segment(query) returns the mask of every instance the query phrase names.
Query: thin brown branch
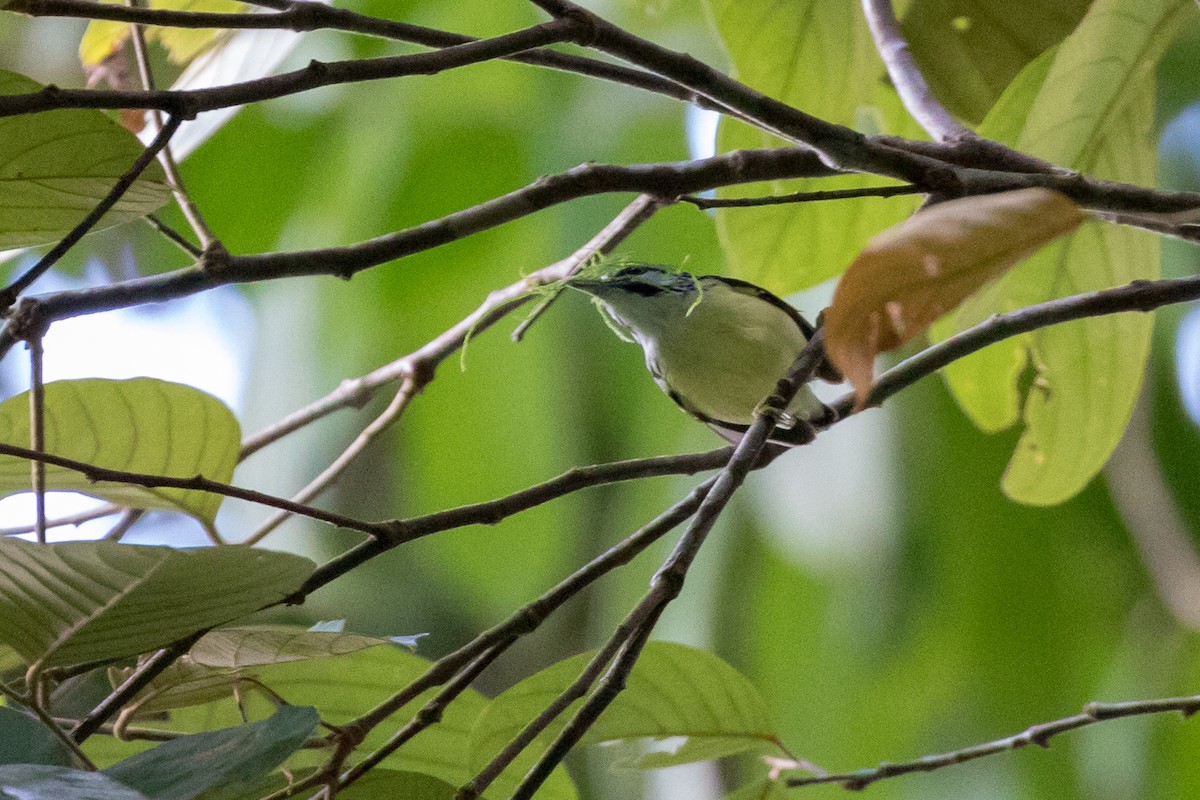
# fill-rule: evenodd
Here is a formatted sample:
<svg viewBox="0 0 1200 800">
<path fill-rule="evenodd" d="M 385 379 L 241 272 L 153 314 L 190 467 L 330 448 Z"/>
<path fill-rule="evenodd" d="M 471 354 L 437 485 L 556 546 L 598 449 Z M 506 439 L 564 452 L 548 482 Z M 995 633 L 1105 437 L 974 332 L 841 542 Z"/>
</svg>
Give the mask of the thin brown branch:
<svg viewBox="0 0 1200 800">
<path fill-rule="evenodd" d="M 496 37 L 452 46 L 432 52 L 367 59 L 326 62 L 312 61 L 305 67 L 294 71 L 218 87 L 188 90 L 74 90 L 48 86 L 38 92 L 0 97 L 0 117 L 64 108 L 133 109 L 156 109 L 182 119 L 191 119 L 202 112 L 269 100 L 328 86 L 420 75 L 429 75 L 501 58 L 549 44 L 578 40 L 589 33 L 585 22 L 564 18 Z"/>
<path fill-rule="evenodd" d="M 45 454 L 45 412 L 43 367 L 44 357 L 43 338 L 39 333 L 31 337 L 27 342 L 30 355 L 31 387 L 29 396 L 30 406 L 30 428 L 31 448 L 35 453 Z M 46 544 L 46 508 L 45 504 L 46 478 L 45 461 L 38 459 L 30 462 L 32 490 L 35 496 L 35 536 L 37 543 Z"/>
<path fill-rule="evenodd" d="M 48 270 L 97 224 L 100 220 L 122 197 L 166 145 L 183 120 L 173 115 L 152 141 L 95 207 L 64 237 L 33 266 L 11 284 L 0 292 L 0 309 L 7 309 L 15 302 L 19 295 Z"/>
<path fill-rule="evenodd" d="M 144 688 L 176 660 L 190 649 L 209 629 L 203 629 L 160 650 L 137 667 L 122 684 L 111 693 L 71 730 L 71 738 L 77 743 L 82 743 L 101 728 L 111 717 L 115 715 Z"/>
<path fill-rule="evenodd" d="M 862 0 L 863 10 L 877 50 L 906 109 L 930 136 L 939 141 L 952 141 L 974 137 L 975 133 L 959 122 L 937 99 L 918 66 L 901 31 L 891 0 Z"/>
<path fill-rule="evenodd" d="M 243 443 L 241 458 L 245 458 L 262 447 L 334 411 L 349 405 L 362 406 L 372 395 L 377 387 L 400 378 L 402 384 L 392 402 L 329 467 L 292 499 L 305 504 L 332 483 L 375 438 L 397 420 L 413 397 L 432 381 L 440 364 L 453 353 L 461 349 L 469 336 L 482 332 L 528 299 L 531 291 L 540 286 L 566 279 L 596 254 L 609 253 L 660 207 L 659 201 L 643 194 L 634 200 L 589 241 L 565 259 L 527 276 L 511 286 L 490 294 L 476 311 L 421 348 L 363 377 L 343 383 L 333 394 L 293 414 Z M 274 516 L 247 539 L 247 545 L 258 542 L 282 522 L 288 515 L 284 512 Z"/>
<path fill-rule="evenodd" d="M 368 732 L 429 689 L 446 683 L 489 649 L 510 644 L 518 638 L 534 631 L 556 610 L 589 585 L 618 567 L 626 564 L 693 514 L 711 489 L 717 477 L 711 477 L 694 488 L 690 493 L 652 521 L 582 567 L 535 600 L 518 610 L 507 619 L 478 635 L 469 642 L 431 665 L 422 676 L 401 691 L 354 721 L 352 725 Z"/>
<path fill-rule="evenodd" d="M 1069 296 L 992 317 L 918 353 L 879 376 L 867 400 L 868 406 L 876 406 L 918 380 L 967 355 L 1006 338 L 1069 321 L 1124 312 L 1148 312 L 1160 307 L 1200 299 L 1200 276 L 1156 281 L 1139 280 L 1119 287 Z M 854 404 L 853 394 L 848 394 L 831 405 L 843 417 L 851 414 Z"/>
<path fill-rule="evenodd" d="M 340 527 L 377 536 L 390 536 L 396 532 L 395 523 L 372 523 L 296 503 L 284 498 L 211 480 L 200 475 L 184 478 L 111 469 L 80 461 L 0 442 L 0 454 L 42 462 L 80 473 L 92 482 L 113 482 L 153 488 L 171 488 L 207 492 L 285 510 Z"/>
<path fill-rule="evenodd" d="M 941 754 L 930 755 L 908 762 L 887 763 L 853 772 L 788 779 L 787 786 L 794 787 L 837 783 L 850 790 L 860 790 L 881 780 L 918 772 L 930 772 L 995 754 L 1018 749 L 1034 744 L 1044 748 L 1049 746 L 1051 739 L 1060 734 L 1109 720 L 1178 711 L 1186 718 L 1200 711 L 1200 694 L 1196 696 L 1112 703 L 1090 703 L 1077 715 L 1035 725 L 1015 735 Z"/>
<path fill-rule="evenodd" d="M 206 253 L 194 266 L 175 271 L 88 289 L 59 292 L 35 298 L 25 298 L 17 316 L 42 325 L 63 318 L 179 298 L 227 284 L 320 274 L 349 278 L 358 271 L 452 242 L 573 199 L 610 192 L 631 192 L 661 196 L 676 196 L 732 183 L 742 183 L 781 177 L 809 177 L 832 174 L 813 153 L 794 148 L 760 151 L 741 151 L 700 161 L 627 166 L 582 165 L 559 175 L 542 178 L 522 189 L 414 227 L 347 247 L 245 256 L 225 256 L 219 264 L 210 262 L 214 254 Z M 6 354 L 16 340 L 12 322 L 0 334 L 0 356 Z M 500 291 L 509 296 L 518 285 Z M 508 301 L 525 302 L 512 295 Z"/>
<path fill-rule="evenodd" d="M 651 581 L 650 589 L 568 691 L 555 700 L 550 708 L 522 732 L 521 738 L 528 740 L 517 752 L 525 746 L 577 697 L 580 690 L 585 691 L 611 659 L 612 665 L 600 683 L 526 775 L 512 796 L 512 800 L 527 800 L 532 796 L 622 690 L 654 626 L 666 608 L 681 592 L 689 570 L 704 542 L 729 501 L 751 470 L 759 464 L 782 409 L 786 408 L 801 387 L 812 378 L 824 360 L 824 332 L 818 329 L 787 373 L 756 412 L 756 419 L 744 436 L 698 509 L 689 527 Z M 507 747 L 503 754 L 488 765 L 481 775 L 497 775 L 516 756 Z M 476 797 L 488 785 L 477 777 L 457 795 L 460 800 Z M 570 693 L 571 697 L 566 704 L 561 703 Z"/>
<path fill-rule="evenodd" d="M 60 743 L 72 753 L 85 770 L 95 772 L 99 769 L 81 749 L 78 743 L 67 734 L 55 719 L 50 716 L 48 712 L 37 704 L 29 703 L 17 693 L 0 681 L 0 694 L 9 700 L 8 707 L 19 706 L 28 709 L 49 731 Z"/>
<path fill-rule="evenodd" d="M 301 32 L 322 29 L 332 29 L 418 44 L 439 49 L 479 41 L 474 37 L 365 15 L 317 2 L 306 1 L 270 3 L 259 0 L 256 5 L 278 9 L 279 14 L 219 14 L 140 8 L 136 10 L 84 0 L 18 0 L 7 9 L 37 16 L 59 16 L 89 19 L 107 19 L 153 25 L 194 28 L 261 28 L 286 29 Z M 598 60 L 542 49 L 538 49 L 501 57 L 505 60 L 549 68 L 601 79 L 656 93 L 713 110 L 729 111 L 707 101 L 685 87 L 654 74 Z"/>
<path fill-rule="evenodd" d="M 327 467 L 315 478 L 291 498 L 295 503 L 307 503 L 333 484 L 337 479 L 378 436 L 391 427 L 408 406 L 417 392 L 415 380 L 409 375 L 404 380 L 386 409 L 361 431 L 352 443 Z M 257 544 L 291 516 L 290 512 L 282 510 L 273 515 L 242 542 L 247 545 Z"/>
<path fill-rule="evenodd" d="M 100 507 L 59 518 L 47 520 L 46 529 L 68 526 L 74 526 L 122 512 L 122 508 L 115 505 L 109 504 Z M 35 532 L 36 526 L 32 524 L 0 529 L 0 537 L 12 536 L 26 534 Z"/>
<path fill-rule="evenodd" d="M 220 245 L 186 190 L 177 164 L 167 143 L 159 152 L 158 157 L 166 175 L 168 184 L 184 217 L 201 243 L 201 250 Z M 132 24 L 131 39 L 140 79 L 145 90 L 152 93 L 156 88 L 143 30 L 140 24 Z M 152 110 L 151 115 L 153 124 L 158 131 L 163 127 L 162 111 Z M 140 8 L 139 0 L 125 0 L 125 8 L 136 9 Z"/>
<path fill-rule="evenodd" d="M 762 206 L 827 201 L 866 197 L 875 197 L 884 198 L 925 193 L 924 189 L 909 185 L 899 186 L 867 187 L 837 190 L 796 192 L 789 194 L 742 198 L 709 198 L 690 195 L 679 197 L 679 201 L 691 204 L 701 209 L 758 207 Z"/>
<path fill-rule="evenodd" d="M 202 250 L 194 245 L 173 228 L 168 225 L 155 215 L 151 214 L 143 218 L 148 224 L 192 258 L 197 259 L 202 256 Z"/>
<path fill-rule="evenodd" d="M 309 594 L 365 562 L 393 548 L 419 538 L 450 529 L 477 524 L 495 524 L 510 516 L 587 487 L 647 477 L 685 474 L 690 475 L 722 466 L 727 461 L 729 448 L 723 448 L 709 452 L 678 456 L 666 456 L 622 461 L 572 469 L 553 479 L 497 499 L 450 509 L 415 518 L 390 522 L 390 532 L 367 540 L 323 564 L 287 602 L 299 603 Z"/>
</svg>

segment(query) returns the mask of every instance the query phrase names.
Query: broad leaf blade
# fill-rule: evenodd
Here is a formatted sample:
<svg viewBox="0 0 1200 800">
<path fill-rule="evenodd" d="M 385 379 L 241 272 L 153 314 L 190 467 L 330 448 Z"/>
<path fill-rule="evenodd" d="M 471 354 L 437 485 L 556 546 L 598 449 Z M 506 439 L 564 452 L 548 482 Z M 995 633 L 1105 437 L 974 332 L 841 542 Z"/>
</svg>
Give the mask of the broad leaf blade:
<svg viewBox="0 0 1200 800">
<path fill-rule="evenodd" d="M 119 544 L 105 541 L 39 545 L 18 540 L 0 540 L 0 641 L 10 645 L 29 662 L 48 666 L 115 659 L 142 653 L 196 631 L 241 617 L 294 592 L 311 573 L 314 563 L 299 556 L 239 546 L 229 546 L 187 550 Z"/>
<path fill-rule="evenodd" d="M 776 743 L 775 730 L 759 692 L 739 673 L 712 653 L 670 642 L 653 642 L 647 645 L 621 693 L 584 737 L 584 743 L 684 736 L 699 740 L 719 740 L 711 745 L 698 744 L 682 751 L 684 758 L 700 760 L 744 752 Z M 494 698 L 471 733 L 472 762 L 481 767 L 575 679 L 593 656 L 587 652 L 550 666 Z M 497 782 L 497 788 L 510 790 L 545 747 L 528 750 Z M 575 704 L 543 734 L 544 743 L 559 731 L 579 703 Z M 666 766 L 667 754 L 649 759 L 649 766 Z M 672 759 L 670 763 L 688 763 L 682 759 Z"/>
<path fill-rule="evenodd" d="M 112 469 L 177 477 L 201 476 L 227 483 L 232 477 L 240 444 L 240 426 L 228 408 L 216 398 L 190 386 L 145 378 L 122 381 L 95 379 L 60 381 L 45 385 L 45 449 L 48 453 Z M 153 489 L 118 483 L 91 482 L 81 473 L 48 464 L 46 472 L 48 489 L 77 491 L 125 506 L 140 508 L 160 508 L 187 512 L 210 527 L 223 498 L 219 495 L 180 489 Z M 0 441 L 27 447 L 30 441 L 28 392 L 0 403 Z M 0 497 L 30 490 L 28 460 L 0 455 Z"/>
<path fill-rule="evenodd" d="M 216 29 L 176 28 L 151 26 L 144 29 L 147 41 L 158 40 L 167 51 L 172 61 L 178 64 L 186 64 L 213 45 L 228 32 Z M 80 42 L 79 51 L 80 60 L 84 66 L 96 65 L 112 55 L 128 39 L 130 26 L 126 23 L 103 20 L 93 20 L 89 24 Z M 151 0 L 149 8 L 164 10 L 217 13 L 237 13 L 246 9 L 245 5 L 235 0 Z M 107 3 L 117 0 L 102 0 Z"/>
<path fill-rule="evenodd" d="M 1059 42 L 1074 29 L 1087 10 L 1091 0 L 1058 0 L 1048 3 L 1043 0 L 1007 0 L 1000 14 L 993 0 L 913 0 L 904 16 L 902 30 L 916 60 L 936 97 L 954 113 L 971 122 L 980 122 L 1017 74 L 1038 55 Z"/>
<path fill-rule="evenodd" d="M 55 766 L 20 764 L 0 766 L 0 798 L 16 800 L 73 800 L 77 798 L 89 800 L 148 800 L 144 795 L 98 772 L 90 772 Z"/>
<path fill-rule="evenodd" d="M 859 407 L 864 406 L 873 382 L 873 360 L 880 353 L 897 348 L 924 330 L 936 319 L 959 305 L 966 297 L 1054 239 L 1073 231 L 1084 219 L 1083 213 L 1066 196 L 1047 189 L 1034 188 L 983 196 L 963 198 L 939 204 L 877 235 L 842 277 L 826 317 L 826 348 L 832 362 L 854 385 Z"/>
<path fill-rule="evenodd" d="M 106 775 L 140 791 L 151 800 L 191 800 L 203 792 L 216 787 L 235 788 L 258 781 L 303 746 L 321 720 L 312 707 L 283 706 L 269 719 L 231 728 L 181 737 L 129 758 L 105 770 Z"/>
<path fill-rule="evenodd" d="M 816 0 L 781 3 L 771 0 L 707 0 L 710 16 L 731 57 L 738 80 L 820 118 L 875 133 L 886 132 L 921 138 L 922 133 L 903 110 L 894 91 L 883 83 L 883 70 L 859 7 L 853 3 L 832 3 Z M 887 199 L 874 198 L 741 209 L 722 209 L 717 212 L 718 233 L 732 272 L 784 295 L 838 275 L 871 235 L 910 214 L 918 201 L 903 197 Z M 784 181 L 738 187 L 719 192 L 719 196 L 748 196 L 887 184 L 886 180 L 865 175 L 832 179 Z M 718 151 L 783 146 L 778 139 L 726 117 L 719 127 Z"/>
<path fill-rule="evenodd" d="M 136 138 L 99 111 L 72 109 L 0 118 L 0 250 L 47 243 L 61 238 L 88 214 L 106 195 L 144 150 Z M 97 230 L 149 215 L 169 200 L 170 192 L 160 165 L 151 163 L 113 208 L 98 222 Z M 34 93 L 44 88 L 40 84 L 16 73 L 0 70 L 0 95 Z"/>
<path fill-rule="evenodd" d="M 69 767 L 75 766 L 74 757 L 64 744 L 38 720 L 11 707 L 0 707 L 0 764 L 36 764 Z"/>
<path fill-rule="evenodd" d="M 1104 464 L 1123 431 L 1139 391 L 1148 350 L 1152 318 L 1124 313 L 1074 322 L 1002 342 L 959 362 L 945 374 L 958 401 L 986 429 L 997 429 L 1015 421 L 1022 406 L 1014 376 L 1029 362 L 1038 373 L 1023 409 L 1026 428 L 1003 481 L 1005 492 L 1018 501 L 1034 504 L 1056 504 L 1076 494 Z M 1045 159 L 1102 178 L 1152 186 L 1155 179 L 1155 159 L 1152 138 L 1154 84 L 1153 67 L 1195 5 L 1181 0 L 1097 0 L 1077 30 L 1055 51 L 1051 65 L 1035 60 L 1014 83 L 980 130 Z M 996 314 L 1068 294 L 1100 289 L 1159 275 L 1158 238 L 1125 227 L 1088 227 L 1034 257 L 962 307 L 934 330 L 945 337 Z M 1023 106 L 1029 109 L 1018 135 L 1012 116 Z"/>
</svg>

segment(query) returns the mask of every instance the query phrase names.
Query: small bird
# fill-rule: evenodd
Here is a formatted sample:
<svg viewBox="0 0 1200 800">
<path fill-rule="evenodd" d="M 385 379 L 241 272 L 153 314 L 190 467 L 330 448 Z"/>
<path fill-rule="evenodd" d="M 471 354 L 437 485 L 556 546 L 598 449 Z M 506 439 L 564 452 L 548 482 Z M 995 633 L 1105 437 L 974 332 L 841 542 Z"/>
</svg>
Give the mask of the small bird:
<svg viewBox="0 0 1200 800">
<path fill-rule="evenodd" d="M 770 292 L 749 282 L 717 276 L 695 276 L 650 265 L 633 265 L 597 275 L 585 273 L 568 281 L 567 285 L 591 296 L 620 337 L 641 344 L 649 371 L 660 388 L 686 412 L 705 423 L 729 441 L 737 442 L 753 422 L 756 409 L 773 391 L 813 334 L 815 329 L 794 307 Z M 793 446 L 811 441 L 814 427 L 825 427 L 836 420 L 836 413 L 818 400 L 808 387 L 803 387 L 782 414 L 770 441 Z M 827 380 L 841 381 L 833 367 L 824 364 L 819 374 Z"/>
</svg>

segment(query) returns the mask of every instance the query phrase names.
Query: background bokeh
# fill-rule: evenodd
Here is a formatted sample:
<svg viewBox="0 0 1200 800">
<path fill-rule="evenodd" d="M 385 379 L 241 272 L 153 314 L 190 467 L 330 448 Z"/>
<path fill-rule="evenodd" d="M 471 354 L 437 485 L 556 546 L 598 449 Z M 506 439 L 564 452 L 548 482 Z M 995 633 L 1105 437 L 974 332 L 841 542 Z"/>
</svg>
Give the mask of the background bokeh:
<svg viewBox="0 0 1200 800">
<path fill-rule="evenodd" d="M 658 634 L 711 649 L 744 671 L 764 691 L 790 749 L 827 769 L 844 770 L 956 748 L 1077 711 L 1085 702 L 1200 692 L 1200 605 L 1188 609 L 1186 597 L 1200 597 L 1200 490 L 1200 319 L 1183 306 L 1158 312 L 1154 356 L 1132 430 L 1108 469 L 1080 497 L 1053 509 L 1022 508 L 1000 494 L 999 480 L 1017 435 L 984 436 L 971 427 L 935 377 L 756 473 L 726 514 Z M 682 159 L 711 145 L 712 129 L 672 101 L 581 78 L 498 62 L 432 77 L 338 87 L 245 109 L 184 163 L 184 178 L 214 230 L 235 254 L 345 244 L 434 218 L 587 161 L 623 163 Z M 195 382 L 233 404 L 247 434 L 426 341 L 471 311 L 490 291 L 571 252 L 616 213 L 628 198 L 600 197 L 579 201 L 343 281 L 315 277 L 223 290 L 196 299 L 68 323 L 47 342 L 47 373 L 57 376 L 149 374 Z M 585 463 L 710 448 L 718 440 L 676 410 L 647 377 L 640 351 L 613 338 L 586 302 L 567 296 L 516 345 L 507 338 L 515 319 L 471 340 L 463 366 L 451 359 L 391 434 L 367 454 L 322 502 L 361 518 L 401 517 L 497 497 Z M 469 528 L 422 540 L 373 561 L 280 617 L 301 622 L 345 617 L 349 630 L 388 635 L 429 631 L 419 652 L 437 657 L 492 624 L 671 503 L 693 481 L 659 479 L 588 490 L 487 528 Z M 1200 723 L 1165 717 L 1118 721 L 1057 739 L 1049 750 L 1032 749 L 870 788 L 877 798 L 1193 798 L 1200 789 Z M 664 551 L 661 547 L 599 584 L 508 655 L 479 687 L 490 694 L 544 665 L 599 643 L 641 593 Z M 1160 80 L 1163 186 L 1200 190 L 1199 38 L 1192 32 L 1162 62 Z M 291 494 L 321 470 L 387 402 L 386 391 L 362 411 L 344 412 L 255 456 L 239 469 L 236 483 Z M 145 227 L 131 225 L 92 236 L 41 289 L 182 267 L 184 256 Z M 83 83 L 74 52 L 82 24 L 0 16 L 0 67 L 64 86 Z M 688 206 L 663 210 L 621 248 L 626 257 L 721 273 L 722 261 L 711 217 Z M 723 66 L 725 57 L 696 0 L 609 1 L 592 7 L 644 36 Z M 603 751 L 574 757 L 571 769 L 590 797 L 711 797 L 730 776 L 708 764 L 650 774 L 608 773 Z M 536 22 L 533 6 L 523 2 L 363 0 L 355 10 L 482 36 Z M 398 45 L 318 31 L 308 35 L 288 63 L 400 52 Z M 324 560 L 354 538 L 306 521 L 290 521 L 266 543 Z M 199 530 L 189 522 L 152 514 L 135 540 L 199 543 Z M 234 540 L 266 514 L 230 502 L 219 525 Z M 1196 272 L 1195 248 L 1168 242 L 1163 255 L 1167 277 Z M 1145 553 L 1165 542 L 1191 557 L 1167 559 L 1178 569 L 1154 572 Z M 25 370 L 16 351 L 5 366 L 6 395 L 22 390 Z M 19 497 L 0 505 L 11 525 L 26 511 Z M 813 315 L 823 300 L 819 289 L 796 302 Z M 795 796 L 836 797 L 844 790 L 818 786 Z"/>
</svg>

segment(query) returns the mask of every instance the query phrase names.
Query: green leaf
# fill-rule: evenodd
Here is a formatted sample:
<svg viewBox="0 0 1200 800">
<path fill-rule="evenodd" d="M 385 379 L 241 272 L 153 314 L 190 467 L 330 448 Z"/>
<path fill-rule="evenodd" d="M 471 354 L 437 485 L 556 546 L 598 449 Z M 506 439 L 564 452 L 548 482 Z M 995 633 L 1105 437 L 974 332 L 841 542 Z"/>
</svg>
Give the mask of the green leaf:
<svg viewBox="0 0 1200 800">
<path fill-rule="evenodd" d="M 911 51 L 935 95 L 951 112 L 970 122 L 980 122 L 1009 84 L 1031 60 L 1060 41 L 1074 29 L 1086 12 L 1091 0 L 1059 0 L 1049 3 L 1039 0 L 1006 0 L 1002 13 L 996 13 L 996 4 L 991 0 L 913 0 L 903 20 L 902 29 Z"/>
<path fill-rule="evenodd" d="M 84 379 L 53 382 L 45 385 L 45 452 L 106 468 L 184 478 L 199 474 L 218 482 L 231 480 L 240 445 L 240 426 L 230 410 L 218 399 L 191 386 L 146 378 L 127 380 Z M 143 487 L 113 482 L 93 482 L 78 472 L 47 464 L 46 475 L 48 489 L 76 491 L 129 507 L 167 509 L 185 512 L 211 527 L 223 496 L 191 490 Z M 28 392 L 0 402 L 0 442 L 29 447 L 30 435 Z M 0 497 L 30 490 L 30 468 L 27 459 L 0 455 Z"/>
<path fill-rule="evenodd" d="M 674 753 L 647 756 L 649 767 L 656 767 L 726 756 L 778 743 L 764 700 L 746 678 L 717 656 L 702 650 L 670 642 L 651 642 L 646 646 L 623 690 L 581 741 L 589 743 L 646 738 L 689 737 L 697 742 Z M 489 704 L 471 734 L 472 762 L 481 767 L 519 733 L 521 729 L 574 681 L 594 654 L 584 653 L 550 666 L 502 693 Z M 578 706 L 577 702 L 543 734 L 543 746 L 522 756 L 495 785 L 510 790 Z"/>
<path fill-rule="evenodd" d="M 1102 467 L 1121 436 L 1139 392 L 1153 319 L 1145 315 L 1121 314 L 1068 323 L 1002 342 L 957 363 L 945 373 L 950 387 L 968 415 L 987 431 L 1013 425 L 1022 409 L 1018 380 L 1028 363 L 1037 371 L 1023 408 L 1025 430 L 1003 480 L 1004 491 L 1015 500 L 1036 505 L 1060 503 L 1076 494 Z M 1032 62 L 1010 87 L 981 127 L 981 132 L 1041 158 L 1106 179 L 1153 186 L 1155 178 L 1155 153 L 1152 135 L 1155 64 L 1195 5 L 1181 0 L 1098 0 L 1074 33 L 1051 55 Z M 1111 225 L 1091 225 L 1041 252 L 969 301 L 934 329 L 941 339 L 991 316 L 1068 294 L 1090 291 L 1159 276 L 1159 239 L 1147 233 Z"/>
<path fill-rule="evenodd" d="M 321 719 L 312 707 L 282 706 L 269 719 L 221 730 L 181 737 L 131 757 L 105 770 L 105 774 L 139 790 L 151 800 L 190 800 L 205 791 L 219 786 L 233 788 L 254 782 L 267 774 L 300 748 L 313 733 Z"/>
<path fill-rule="evenodd" d="M 312 561 L 298 556 L 235 545 L 188 550 L 122 544 L 104 541 L 44 545 L 4 538 L 0 542 L 0 640 L 12 646 L 27 662 L 48 666 L 115 659 L 143 653 L 195 631 L 242 617 L 295 591 L 314 569 Z"/>
<path fill-rule="evenodd" d="M 207 29 L 159 27 L 146 27 L 145 32 L 146 40 L 158 40 L 167 51 L 172 61 L 178 64 L 185 64 L 210 47 L 227 32 L 223 30 Z M 129 34 L 129 24 L 105 20 L 93 20 L 89 24 L 80 43 L 78 56 L 85 66 L 98 64 L 110 56 L 123 45 Z M 149 7 L 155 9 L 181 11 L 221 13 L 239 13 L 247 7 L 236 0 L 151 0 Z M 103 0 L 108 3 L 117 0 Z"/>
<path fill-rule="evenodd" d="M 66 746 L 37 719 L 10 707 L 0 707 L 0 764 L 37 764 L 70 767 L 75 765 L 74 758 Z"/>
<path fill-rule="evenodd" d="M 392 642 L 387 639 L 335 632 L 311 631 L 298 626 L 274 625 L 256 625 L 220 629 L 206 634 L 182 657 L 156 677 L 134 702 L 138 716 L 209 702 L 231 695 L 238 682 L 259 675 L 263 666 L 294 661 L 334 657 L 381 645 L 392 646 Z M 110 668 L 110 681 L 115 688 L 133 673 L 134 667 Z"/>
<path fill-rule="evenodd" d="M 733 60 L 736 77 L 754 88 L 823 119 L 876 133 L 883 132 L 922 137 L 920 130 L 903 109 L 894 91 L 883 83 L 883 70 L 858 4 L 807 0 L 780 4 L 773 0 L 706 0 L 710 15 Z M 918 201 L 906 197 L 886 199 L 872 198 L 739 209 L 720 209 L 717 214 L 718 232 L 732 273 L 786 295 L 839 274 L 873 234 L 909 215 Z M 744 186 L 717 193 L 721 196 L 749 196 L 888 184 L 888 180 L 867 176 L 850 176 L 833 179 L 782 181 Z M 735 120 L 723 118 L 719 129 L 718 150 L 724 152 L 740 149 L 781 146 L 780 140 Z"/>
<path fill-rule="evenodd" d="M 15 800 L 148 800 L 143 795 L 98 772 L 89 772 L 45 765 L 16 764 L 0 766 L 0 798 Z"/>
<path fill-rule="evenodd" d="M 99 203 L 144 150 L 137 138 L 97 110 L 62 110 L 0 118 L 0 249 L 36 245 L 61 239 Z M 162 206 L 171 197 L 162 168 L 153 162 L 98 224 L 96 230 L 145 216 Z M 0 70 L 0 95 L 34 93 L 43 86 L 17 73 Z"/>
</svg>

